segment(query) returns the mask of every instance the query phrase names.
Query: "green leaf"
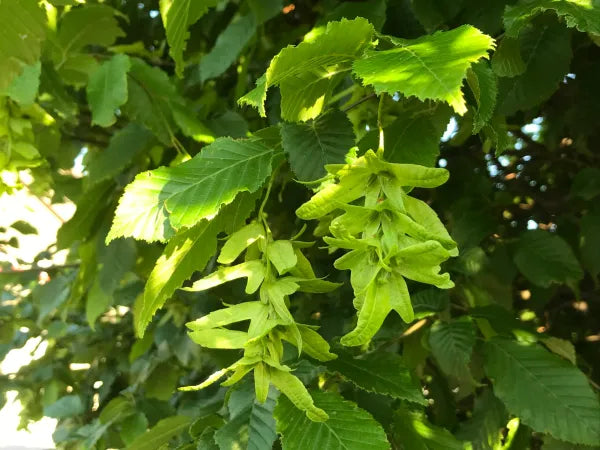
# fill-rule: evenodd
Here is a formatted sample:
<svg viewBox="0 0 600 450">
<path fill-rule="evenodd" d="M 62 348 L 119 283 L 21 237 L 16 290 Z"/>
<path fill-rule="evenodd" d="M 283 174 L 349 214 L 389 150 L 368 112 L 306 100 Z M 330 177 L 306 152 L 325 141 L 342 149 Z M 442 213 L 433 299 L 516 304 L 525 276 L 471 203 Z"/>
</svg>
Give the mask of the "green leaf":
<svg viewBox="0 0 600 450">
<path fill-rule="evenodd" d="M 343 2 L 339 4 L 325 16 L 324 21 L 329 21 L 340 20 L 343 18 L 350 19 L 354 19 L 358 17 L 362 17 L 368 20 L 374 27 L 378 31 L 380 32 L 385 23 L 387 18 L 386 12 L 387 4 L 386 0 L 365 0 L 367 1 L 355 2 Z"/>
<path fill-rule="evenodd" d="M 23 220 L 19 220 L 14 222 L 8 227 L 12 228 L 17 231 L 21 234 L 26 235 L 36 235 L 38 234 L 38 230 L 32 225 L 30 223 Z"/>
<path fill-rule="evenodd" d="M 39 309 L 38 323 L 41 323 L 67 300 L 70 290 L 70 280 L 63 276 L 60 275 L 55 277 L 49 282 L 43 285 L 37 285 L 32 293 L 34 303 Z"/>
<path fill-rule="evenodd" d="M 69 248 L 75 241 L 85 239 L 97 223 L 97 219 L 102 213 L 104 208 L 110 199 L 109 193 L 113 186 L 111 181 L 107 181 L 95 185 L 84 191 L 77 203 L 77 208 L 71 219 L 62 225 L 57 234 L 57 244 L 58 248 Z"/>
<path fill-rule="evenodd" d="M 428 31 L 434 30 L 455 17 L 460 10 L 463 2 L 462 0 L 413 0 L 411 3 L 414 12 L 419 21 Z"/>
<path fill-rule="evenodd" d="M 10 86 L 14 79 L 24 71 L 26 66 L 35 65 L 40 56 L 41 44 L 46 34 L 46 16 L 36 0 L 3 0 L 0 4 L 0 29 L 4 30 L 2 39 L 0 43 L 0 92 L 4 92 Z"/>
<path fill-rule="evenodd" d="M 6 95 L 18 103 L 24 106 L 33 104 L 37 96 L 40 83 L 41 68 L 41 64 L 39 61 L 30 65 L 24 66 L 21 74 L 13 79 L 11 84 L 6 91 Z"/>
<path fill-rule="evenodd" d="M 100 422 L 104 424 L 109 424 L 129 416 L 135 413 L 135 410 L 131 401 L 123 397 L 114 397 L 107 405 L 103 407 L 99 417 Z"/>
<path fill-rule="evenodd" d="M 210 219 L 216 215 L 222 205 L 231 203 L 240 191 L 256 192 L 271 173 L 272 162 L 277 152 L 254 140 L 235 140 L 228 138 L 219 138 L 192 159 L 172 168 L 161 168 L 139 174 L 131 184 L 127 186 L 117 208 L 112 228 L 106 242 L 122 236 L 131 236 L 149 241 L 168 239 L 170 226 L 176 229 L 192 226 L 204 219 Z"/>
<path fill-rule="evenodd" d="M 155 141 L 152 134 L 144 128 L 134 123 L 129 123 L 123 128 L 113 134 L 109 143 L 108 147 L 92 159 L 87 166 L 88 176 L 85 180 L 90 186 L 105 180 L 114 178 L 118 175 L 126 168 L 131 165 L 136 156 L 148 150 Z"/>
<path fill-rule="evenodd" d="M 203 56 L 199 65 L 200 77 L 203 82 L 209 79 L 217 77 L 226 71 L 234 62 L 255 33 L 257 24 L 254 14 L 247 14 L 242 16 L 236 16 L 221 33 L 218 37 L 214 46 L 209 53 Z"/>
<path fill-rule="evenodd" d="M 527 345 L 503 338 L 493 338 L 485 344 L 484 350 L 486 374 L 492 379 L 495 393 L 505 404 L 509 412 L 517 416 L 535 431 L 550 434 L 559 439 L 575 443 L 594 445 L 600 441 L 600 406 L 597 396 L 592 390 L 584 374 L 569 362 L 551 354 L 537 345 Z"/>
<path fill-rule="evenodd" d="M 271 389 L 265 402 L 261 403 L 256 400 L 253 387 L 246 383 L 243 387 L 232 392 L 228 404 L 230 415 L 229 421 L 215 433 L 215 439 L 221 450 L 227 450 L 237 448 L 244 448 L 250 450 L 259 450 L 271 448 L 277 437 L 275 430 L 275 421 L 273 417 L 273 411 L 275 407 L 277 395 L 275 390 Z"/>
<path fill-rule="evenodd" d="M 222 248 L 217 261 L 222 264 L 229 264 L 235 261 L 244 250 L 252 244 L 260 239 L 264 239 L 266 233 L 263 225 L 257 222 L 252 222 L 252 223 L 241 228 L 229 236 Z"/>
<path fill-rule="evenodd" d="M 483 393 L 475 398 L 473 413 L 472 417 L 466 421 L 462 423 L 457 433 L 457 438 L 472 442 L 473 450 L 495 450 L 501 447 L 503 440 L 503 429 L 506 425 L 508 418 L 505 408 L 501 401 L 487 388 Z"/>
<path fill-rule="evenodd" d="M 546 337 L 540 338 L 540 342 L 542 343 L 552 352 L 571 362 L 572 364 L 576 365 L 576 353 L 574 345 L 569 341 L 562 339 L 550 336 Z"/>
<path fill-rule="evenodd" d="M 509 78 L 500 78 L 498 86 L 498 113 L 508 115 L 520 110 L 532 108 L 550 97 L 556 90 L 568 71 L 572 55 L 569 30 L 555 21 L 534 26 L 523 31 L 518 39 L 522 57 L 525 62 L 525 71 L 520 75 Z"/>
<path fill-rule="evenodd" d="M 493 55 L 491 62 L 492 71 L 501 77 L 513 77 L 521 74 L 526 71 L 526 66 L 521 56 L 520 43 L 518 39 L 507 37 L 503 37 Z"/>
<path fill-rule="evenodd" d="M 197 281 L 190 287 L 182 288 L 184 290 L 195 292 L 206 290 L 230 281 L 244 277 L 249 279 L 246 293 L 251 294 L 255 292 L 265 278 L 265 268 L 262 260 L 252 260 L 234 266 L 222 267 L 211 274 Z"/>
<path fill-rule="evenodd" d="M 546 11 L 553 11 L 560 17 L 564 18 L 567 26 L 573 28 L 573 27 L 582 32 L 587 32 L 595 34 L 600 34 L 600 10 L 595 0 L 533 0 L 525 1 L 521 0 L 515 6 L 507 6 L 504 17 L 505 32 L 507 36 L 516 37 L 527 24 L 536 16 Z"/>
<path fill-rule="evenodd" d="M 127 74 L 131 65 L 128 55 L 118 54 L 99 66 L 90 76 L 87 88 L 87 97 L 92 113 L 92 123 L 105 127 L 113 125 L 116 121 L 115 114 L 115 110 L 121 106 L 126 102 L 128 97 L 127 84 Z"/>
<path fill-rule="evenodd" d="M 400 356 L 389 352 L 375 352 L 356 359 L 348 353 L 337 350 L 338 358 L 325 363 L 327 370 L 333 372 L 337 372 L 360 388 L 367 391 L 385 395 L 425 405 L 427 404 L 421 391 L 421 387 L 417 379 L 405 365 Z"/>
<path fill-rule="evenodd" d="M 386 283 L 380 282 L 376 278 L 368 286 L 358 313 L 358 318 L 356 326 L 351 332 L 343 336 L 340 341 L 343 346 L 359 346 L 368 343 L 381 327 L 385 319 L 391 310 L 389 285 L 388 287 Z"/>
<path fill-rule="evenodd" d="M 95 281 L 90 290 L 87 297 L 86 308 L 86 318 L 91 328 L 94 329 L 94 322 L 107 308 L 113 304 L 115 291 L 126 272 L 132 269 L 135 263 L 136 255 L 136 249 L 135 244 L 131 239 L 115 241 L 103 248 L 98 258 L 99 268 Z"/>
<path fill-rule="evenodd" d="M 57 68 L 66 63 L 69 53 L 74 53 L 89 45 L 97 45 L 107 47 L 113 44 L 117 38 L 126 36 L 121 29 L 115 17 L 117 11 L 109 6 L 98 4 L 92 4 L 73 8 L 64 15 L 59 23 L 57 37 L 58 38 L 59 50 L 56 58 Z"/>
<path fill-rule="evenodd" d="M 335 354 L 331 353 L 329 343 L 314 330 L 307 326 L 299 324 L 298 327 L 302 341 L 302 351 L 311 357 L 320 361 L 329 361 L 337 357 Z M 292 339 L 288 340 L 293 343 Z"/>
<path fill-rule="evenodd" d="M 267 247 L 267 253 L 269 259 L 280 275 L 282 275 L 298 264 L 297 263 L 297 257 L 291 242 L 286 240 L 279 240 L 268 243 Z"/>
<path fill-rule="evenodd" d="M 583 272 L 571 248 L 561 237 L 546 231 L 538 230 L 524 232 L 520 237 L 514 257 L 514 262 L 526 278 L 534 284 L 541 287 L 548 287 L 555 283 L 561 284 L 570 281 L 580 280 L 583 276 Z"/>
<path fill-rule="evenodd" d="M 67 395 L 58 399 L 58 400 L 44 408 L 44 416 L 59 419 L 75 416 L 84 413 L 85 408 L 81 399 L 78 395 Z"/>
<path fill-rule="evenodd" d="M 159 448 L 163 445 L 169 443 L 171 439 L 183 432 L 188 428 L 191 422 L 191 418 L 184 416 L 172 416 L 161 420 L 149 430 L 143 434 L 139 435 L 127 448 L 127 450 L 155 450 Z"/>
<path fill-rule="evenodd" d="M 430 331 L 429 342 L 433 356 L 434 356 L 441 368 L 445 373 L 461 379 L 470 378 L 470 371 L 468 367 L 476 338 L 475 328 L 469 317 L 462 317 L 462 318 L 447 322 L 439 322 L 434 323 Z"/>
<path fill-rule="evenodd" d="M 144 384 L 145 394 L 147 398 L 153 398 L 164 401 L 168 401 L 171 397 L 176 389 L 180 374 L 179 367 L 169 363 L 161 363 L 152 370 L 152 372 Z"/>
<path fill-rule="evenodd" d="M 193 331 L 189 333 L 190 339 L 200 346 L 219 349 L 239 349 L 244 348 L 248 341 L 248 333 L 234 330 L 220 329 L 210 329 L 208 330 L 203 330 Z"/>
<path fill-rule="evenodd" d="M 478 133 L 491 119 L 495 110 L 497 93 L 497 80 L 495 74 L 489 66 L 487 62 L 480 61 L 472 66 L 467 75 L 467 81 L 474 95 L 476 101 L 477 107 L 474 112 L 473 125 L 473 134 Z"/>
<path fill-rule="evenodd" d="M 166 32 L 166 36 L 170 47 L 169 52 L 176 65 L 176 73 L 180 78 L 183 74 L 184 66 L 183 53 L 190 35 L 187 29 L 196 22 L 212 7 L 217 6 L 218 0 L 160 0 L 160 9 L 161 15 Z"/>
<path fill-rule="evenodd" d="M 139 412 L 128 417 L 122 421 L 120 425 L 121 427 L 120 436 L 124 443 L 128 446 L 139 436 L 144 433 L 147 429 L 148 425 L 148 421 L 146 417 L 143 413 Z"/>
<path fill-rule="evenodd" d="M 352 125 L 346 115 L 340 111 L 335 110 L 307 122 L 298 124 L 284 123 L 281 128 L 283 148 L 288 156 L 292 169 L 300 181 L 312 181 L 323 177 L 326 173 L 324 168 L 325 164 L 343 163 L 348 152 L 354 145 L 355 138 Z"/>
<path fill-rule="evenodd" d="M 415 96 L 421 100 L 431 99 L 444 101 L 451 105 L 458 114 L 463 115 L 467 110 L 461 87 L 468 68 L 479 59 L 488 57 L 488 51 L 494 48 L 494 40 L 470 25 L 464 25 L 453 30 L 445 32 L 442 31 L 413 40 L 389 38 L 397 48 L 383 51 L 368 51 L 365 56 L 354 63 L 354 73 L 363 80 L 364 85 L 373 85 L 378 94 L 385 92 L 391 94 L 399 92 L 408 97 Z"/>
<path fill-rule="evenodd" d="M 423 413 L 410 411 L 400 406 L 395 412 L 393 422 L 393 435 L 400 444 L 405 448 L 413 450 L 470 450 L 471 446 L 466 442 L 462 442 L 455 437 L 446 429 L 431 424 L 427 419 Z"/>
<path fill-rule="evenodd" d="M 172 111 L 173 103 L 182 102 L 169 78 L 165 72 L 156 67 L 152 67 L 138 58 L 130 58 L 131 65 L 128 75 L 128 99 L 121 110 L 133 121 L 140 123 L 153 132 L 158 139 L 165 145 L 173 145 L 175 125 Z"/>
<path fill-rule="evenodd" d="M 386 160 L 393 163 L 414 164 L 433 167 L 439 154 L 439 143 L 450 117 L 450 109 L 445 107 L 443 112 L 431 115 L 423 114 L 411 114 L 407 111 L 399 114 L 396 120 L 384 128 L 385 146 L 385 156 Z M 369 148 L 376 148 L 375 144 Z"/>
<path fill-rule="evenodd" d="M 191 228 L 183 231 L 171 238 L 150 274 L 144 290 L 141 306 L 135 313 L 135 321 L 136 331 L 139 337 L 143 337 L 145 330 L 153 315 L 178 288 L 197 271 L 202 271 L 216 251 L 217 236 L 223 229 L 239 227 L 254 208 L 254 201 L 250 201 L 247 196 L 242 195 L 238 200 L 224 208 L 213 221 L 203 221 Z"/>
<path fill-rule="evenodd" d="M 314 36 L 305 36 L 305 41 L 294 47 L 285 48 L 273 58 L 265 74 L 257 82 L 257 87 L 238 101 L 242 104 L 246 104 L 258 108 L 261 116 L 265 116 L 264 103 L 267 91 L 272 86 L 279 86 L 281 94 L 281 117 L 289 121 L 306 121 L 319 115 L 326 103 L 326 99 L 340 79 L 339 74 L 345 74 L 351 67 L 352 62 L 363 53 L 371 41 L 374 29 L 363 17 L 352 20 L 345 20 L 328 23 L 325 31 Z"/>
<path fill-rule="evenodd" d="M 259 315 L 267 306 L 261 302 L 256 301 L 244 302 L 214 311 L 194 321 L 185 324 L 190 330 L 195 331 L 206 330 L 224 326 L 232 323 L 249 320 Z"/>
<path fill-rule="evenodd" d="M 277 431 L 282 435 L 281 439 L 283 450 L 303 450 L 308 449 L 331 450 L 382 450 L 390 448 L 384 431 L 380 424 L 376 422 L 369 413 L 361 409 L 351 402 L 332 392 L 315 392 L 311 393 L 318 407 L 329 413 L 329 419 L 324 422 L 314 422 L 310 420 L 300 411 L 284 396 L 280 396 L 274 413 L 277 424 Z"/>
</svg>

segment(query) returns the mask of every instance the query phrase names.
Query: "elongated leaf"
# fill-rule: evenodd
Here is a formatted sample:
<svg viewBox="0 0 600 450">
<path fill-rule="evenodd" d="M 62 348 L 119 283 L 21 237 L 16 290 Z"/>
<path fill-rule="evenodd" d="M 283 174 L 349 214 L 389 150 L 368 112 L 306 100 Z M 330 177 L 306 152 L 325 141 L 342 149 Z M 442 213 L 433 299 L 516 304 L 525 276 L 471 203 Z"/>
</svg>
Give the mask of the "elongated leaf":
<svg viewBox="0 0 600 450">
<path fill-rule="evenodd" d="M 97 223 L 97 219 L 107 205 L 111 198 L 107 194 L 113 186 L 111 181 L 102 182 L 97 184 L 84 192 L 77 203 L 77 210 L 70 220 L 62 225 L 57 234 L 57 246 L 60 248 L 69 248 L 75 241 L 83 239 L 88 236 L 90 232 Z"/>
<path fill-rule="evenodd" d="M 516 415 L 534 430 L 543 433 L 548 433 L 559 439 L 575 443 L 594 445 L 600 441 L 600 405 L 585 376 L 574 366 L 570 363 L 536 345 L 527 345 L 503 338 L 493 338 L 485 344 L 485 372 L 493 381 L 495 395 L 503 401 L 511 413 Z"/>
<path fill-rule="evenodd" d="M 347 72 L 356 58 L 360 56 L 371 41 L 374 28 L 364 19 L 358 18 L 353 20 L 344 20 L 337 22 L 330 22 L 324 32 L 306 40 L 297 46 L 284 48 L 272 61 L 265 74 L 257 82 L 257 87 L 239 100 L 239 102 L 258 108 L 261 116 L 265 116 L 264 103 L 268 88 L 272 86 L 279 86 L 282 98 L 281 105 L 281 117 L 289 121 L 305 121 L 316 117 L 321 112 L 332 89 L 341 78 L 337 75 Z"/>
<path fill-rule="evenodd" d="M 303 181 L 311 181 L 323 177 L 326 173 L 324 165 L 335 163 L 343 163 L 350 148 L 354 146 L 354 134 L 352 125 L 345 114 L 339 111 L 334 111 L 327 114 L 322 115 L 315 119 L 301 124 L 291 124 L 285 123 L 281 128 L 282 141 L 284 150 L 288 156 L 292 169 L 298 178 Z"/>
<path fill-rule="evenodd" d="M 393 426 L 393 435 L 396 441 L 402 444 L 403 448 L 419 450 L 471 450 L 470 443 L 461 441 L 455 437 L 446 429 L 431 424 L 422 412 L 417 412 L 409 411 L 402 407 L 395 411 Z"/>
<path fill-rule="evenodd" d="M 198 20 L 212 7 L 216 6 L 219 0 L 160 0 L 160 9 L 161 15 L 166 32 L 167 40 L 170 47 L 169 51 L 176 64 L 176 73 L 180 78 L 183 74 L 184 64 L 183 55 L 189 36 L 188 28 Z"/>
<path fill-rule="evenodd" d="M 364 299 L 358 312 L 358 318 L 356 326 L 351 332 L 343 336 L 340 341 L 344 346 L 357 346 L 367 344 L 380 328 L 391 309 L 389 286 L 385 283 L 380 283 L 374 279 L 368 287 L 365 294 Z"/>
<path fill-rule="evenodd" d="M 44 408 L 44 416 L 61 419 L 77 415 L 82 414 L 85 410 L 81 397 L 77 395 L 67 395 L 58 399 L 58 400 Z"/>
<path fill-rule="evenodd" d="M 59 46 L 58 55 L 55 55 L 58 68 L 67 62 L 68 55 L 74 53 L 89 45 L 111 46 L 117 38 L 125 36 L 125 33 L 120 28 L 116 18 L 116 10 L 108 6 L 100 4 L 93 4 L 82 7 L 74 8 L 65 14 L 60 22 L 57 35 Z"/>
<path fill-rule="evenodd" d="M 130 165 L 135 156 L 149 149 L 151 144 L 155 142 L 152 134 L 144 128 L 134 123 L 130 123 L 122 129 L 116 132 L 112 137 L 107 148 L 102 151 L 99 155 L 92 159 L 87 167 L 88 175 L 86 181 L 91 185 L 107 179 L 111 179 L 118 175 L 121 171 Z"/>
<path fill-rule="evenodd" d="M 508 418 L 505 408 L 501 401 L 492 394 L 491 390 L 486 390 L 476 398 L 472 417 L 461 425 L 457 433 L 457 437 L 471 442 L 473 446 L 473 450 L 495 450 L 500 447 L 503 439 L 503 434 L 502 430 L 506 425 Z"/>
<path fill-rule="evenodd" d="M 489 66 L 487 62 L 480 61 L 472 66 L 468 73 L 467 78 L 468 83 L 475 97 L 477 108 L 474 114 L 473 125 L 473 133 L 478 133 L 491 119 L 495 110 L 497 93 L 497 80 L 495 74 Z"/>
<path fill-rule="evenodd" d="M 436 322 L 432 327 L 430 332 L 429 341 L 433 355 L 445 373 L 462 378 L 471 376 L 468 367 L 476 338 L 474 325 L 468 317 L 446 322 Z"/>
<path fill-rule="evenodd" d="M 261 450 L 271 448 L 277 437 L 275 430 L 275 421 L 273 417 L 273 411 L 275 407 L 277 396 L 276 390 L 271 389 L 264 404 L 259 402 L 255 399 L 253 386 L 245 383 L 240 389 L 233 391 L 229 399 L 228 406 L 230 413 L 230 420 L 215 433 L 215 439 L 221 450 L 227 450 L 236 448 L 245 448 L 249 450 Z"/>
<path fill-rule="evenodd" d="M 397 119 L 384 129 L 385 143 L 385 158 L 388 162 L 407 164 L 416 164 L 433 167 L 439 154 L 439 143 L 450 117 L 451 109 L 446 108 L 442 112 L 434 115 L 418 114 L 413 115 L 407 112 L 399 114 Z M 369 148 L 376 148 L 374 142 Z M 377 133 L 373 133 L 373 137 L 377 138 Z"/>
<path fill-rule="evenodd" d="M 280 396 L 274 413 L 277 424 L 277 430 L 282 436 L 282 450 L 303 450 L 308 449 L 331 450 L 382 450 L 390 448 L 384 431 L 380 424 L 376 422 L 369 413 L 361 409 L 351 402 L 332 392 L 316 392 L 311 392 L 317 406 L 329 413 L 329 419 L 324 422 L 314 422 L 309 419 L 284 396 Z"/>
<path fill-rule="evenodd" d="M 194 331 L 204 330 L 224 326 L 233 323 L 241 321 L 249 320 L 259 315 L 267 306 L 261 302 L 255 301 L 250 302 L 244 302 L 211 312 L 207 315 L 186 324 L 188 328 Z"/>
<path fill-rule="evenodd" d="M 399 92 L 407 96 L 415 96 L 421 100 L 431 99 L 444 101 L 451 105 L 458 114 L 464 114 L 467 110 L 461 87 L 467 71 L 471 64 L 482 58 L 487 58 L 489 50 L 494 48 L 494 40 L 470 25 L 465 25 L 450 31 L 437 33 L 414 40 L 405 40 L 390 38 L 397 48 L 383 51 L 368 51 L 365 56 L 354 63 L 354 73 L 363 80 L 364 84 L 373 85 L 378 94 L 384 92 L 392 94 Z"/>
<path fill-rule="evenodd" d="M 131 65 L 128 75 L 128 100 L 122 108 L 124 114 L 132 120 L 141 124 L 153 132 L 158 139 L 165 145 L 172 145 L 174 133 L 176 128 L 172 112 L 173 104 L 178 102 L 179 98 L 174 86 L 170 81 L 166 73 L 158 68 L 152 67 L 138 58 L 130 58 Z"/>
<path fill-rule="evenodd" d="M 6 91 L 6 95 L 22 105 L 29 105 L 33 104 L 37 96 L 40 83 L 41 67 L 40 61 L 23 67 L 21 74 L 14 78 Z"/>
<path fill-rule="evenodd" d="M 514 256 L 515 263 L 524 276 L 537 286 L 548 287 L 554 283 L 564 283 L 570 280 L 580 280 L 583 276 L 583 272 L 571 248 L 561 237 L 541 230 L 534 230 L 523 233 L 519 240 L 517 249 Z"/>
<path fill-rule="evenodd" d="M 196 271 L 203 270 L 209 259 L 216 252 L 217 236 L 221 230 L 230 227 L 240 226 L 254 207 L 254 203 L 246 198 L 242 198 L 242 205 L 237 201 L 222 210 L 218 217 L 210 221 L 203 221 L 197 225 L 174 236 L 169 242 L 151 273 L 145 287 L 141 307 L 136 311 L 135 318 L 136 331 L 139 337 L 143 337 L 145 329 L 154 314 L 174 292 L 178 288 Z"/>
<path fill-rule="evenodd" d="M 223 329 L 210 329 L 194 331 L 189 333 L 190 338 L 197 344 L 207 348 L 228 349 L 239 349 L 244 348 L 248 340 L 248 334 L 240 331 Z"/>
<path fill-rule="evenodd" d="M 204 55 L 200 61 L 199 67 L 201 80 L 204 81 L 219 76 L 229 68 L 235 61 L 243 49 L 250 40 L 254 34 L 257 26 L 254 14 L 245 14 L 247 15 L 235 17 L 229 25 L 224 29 L 218 37 L 214 46 L 208 54 Z"/>
<path fill-rule="evenodd" d="M 184 431 L 191 424 L 191 418 L 184 416 L 173 416 L 161 420 L 149 430 L 145 433 L 138 436 L 127 448 L 127 450 L 155 450 L 165 444 L 168 444 L 171 439 Z"/>
<path fill-rule="evenodd" d="M 0 42 L 0 92 L 4 92 L 18 75 L 24 70 L 24 66 L 33 65 L 38 61 L 40 55 L 41 43 L 44 39 L 46 34 L 46 16 L 36 0 L 3 0 L 0 4 L 0 27 L 3 31 L 3 36 Z"/>
<path fill-rule="evenodd" d="M 123 236 L 131 236 L 149 241 L 167 239 L 169 225 L 176 229 L 183 227 L 190 227 L 202 220 L 214 217 L 222 205 L 231 203 L 237 194 L 242 191 L 254 192 L 259 189 L 271 171 L 271 167 L 276 151 L 266 147 L 257 141 L 220 138 L 192 159 L 174 168 L 162 168 L 139 174 L 134 181 L 126 189 L 117 209 L 112 229 L 107 237 L 107 241 Z"/>
<path fill-rule="evenodd" d="M 252 223 L 242 228 L 229 236 L 222 248 L 217 261 L 222 264 L 229 264 L 236 260 L 244 250 L 259 239 L 264 239 L 266 233 L 263 225 L 257 222 L 252 222 Z"/>
<path fill-rule="evenodd" d="M 596 34 L 600 34 L 600 10 L 597 3 L 593 0 L 541 0 L 525 1 L 521 0 L 516 5 L 507 7 L 504 16 L 505 31 L 507 36 L 517 37 L 520 32 L 535 16 L 546 11 L 554 11 L 559 17 L 563 17 L 568 27 L 573 27 L 582 32 L 587 32 Z"/>
<path fill-rule="evenodd" d="M 123 105 L 127 100 L 128 95 L 127 86 L 127 73 L 130 67 L 129 57 L 127 55 L 117 54 L 107 61 L 100 65 L 96 71 L 91 74 L 87 87 L 87 97 L 92 113 L 92 124 L 97 124 L 104 127 L 108 127 L 115 123 L 116 119 L 114 114 L 116 109 Z"/>
<path fill-rule="evenodd" d="M 523 31 L 519 38 L 519 43 L 522 57 L 525 62 L 525 70 L 522 74 L 509 78 L 500 78 L 498 86 L 498 112 L 505 114 L 511 114 L 517 111 L 534 107 L 551 96 L 556 90 L 568 71 L 572 53 L 570 43 L 569 30 L 555 21 L 534 26 Z"/>
<path fill-rule="evenodd" d="M 522 74 L 526 70 L 526 66 L 521 56 L 520 43 L 518 39 L 508 37 L 504 37 L 500 42 L 491 60 L 491 66 L 493 70 L 498 76 L 505 77 L 511 77 Z"/>
<path fill-rule="evenodd" d="M 327 362 L 325 365 L 329 371 L 337 372 L 360 388 L 370 392 L 381 394 L 422 404 L 427 404 L 422 394 L 420 385 L 416 378 L 406 366 L 400 356 L 392 353 L 384 352 L 371 353 L 362 358 L 354 358 L 350 354 L 337 350 L 338 358 Z"/>
<path fill-rule="evenodd" d="M 113 304 L 114 300 L 114 293 L 126 273 L 133 268 L 135 263 L 136 253 L 135 243 L 130 239 L 113 242 L 100 250 L 98 258 L 99 268 L 95 281 L 88 294 L 86 305 L 86 319 L 93 330 L 95 320 Z"/>
</svg>

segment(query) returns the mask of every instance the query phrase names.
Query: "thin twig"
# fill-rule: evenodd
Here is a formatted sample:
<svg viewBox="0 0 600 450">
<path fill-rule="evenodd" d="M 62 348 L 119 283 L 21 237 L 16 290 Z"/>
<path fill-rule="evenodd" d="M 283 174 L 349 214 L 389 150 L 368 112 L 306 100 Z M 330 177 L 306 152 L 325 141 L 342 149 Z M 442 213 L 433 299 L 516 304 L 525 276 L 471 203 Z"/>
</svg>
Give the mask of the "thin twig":
<svg viewBox="0 0 600 450">
<path fill-rule="evenodd" d="M 376 97 L 376 94 L 372 93 L 367 96 L 362 98 L 348 106 L 342 109 L 343 112 L 347 112 L 352 109 L 371 99 Z"/>
</svg>

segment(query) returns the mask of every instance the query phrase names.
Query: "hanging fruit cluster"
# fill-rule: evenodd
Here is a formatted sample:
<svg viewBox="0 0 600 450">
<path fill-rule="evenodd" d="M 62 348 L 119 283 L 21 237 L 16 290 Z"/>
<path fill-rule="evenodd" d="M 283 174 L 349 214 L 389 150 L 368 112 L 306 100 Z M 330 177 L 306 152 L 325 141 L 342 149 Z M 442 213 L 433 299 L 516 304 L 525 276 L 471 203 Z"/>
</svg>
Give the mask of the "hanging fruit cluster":
<svg viewBox="0 0 600 450">
<path fill-rule="evenodd" d="M 299 354 L 303 352 L 315 359 L 322 361 L 332 360 L 337 356 L 329 352 L 329 344 L 310 326 L 296 323 L 289 310 L 289 296 L 297 292 L 322 293 L 336 289 L 338 284 L 316 278 L 310 263 L 302 253 L 300 248 L 313 244 L 292 240 L 273 240 L 265 216 L 260 212 L 261 220 L 252 222 L 231 235 L 224 245 L 217 260 L 222 265 L 216 271 L 185 289 L 192 291 L 202 291 L 236 279 L 247 278 L 245 293 L 251 295 L 259 293 L 259 300 L 229 305 L 187 324 L 193 341 L 204 347 L 222 349 L 244 349 L 243 357 L 232 365 L 215 373 L 200 385 L 181 389 L 186 390 L 201 389 L 215 382 L 227 374 L 232 374 L 222 385 L 227 386 L 235 384 L 250 372 L 254 374 L 256 397 L 261 403 L 266 400 L 271 382 L 313 421 L 323 421 L 328 418 L 327 414 L 315 405 L 303 383 L 291 373 L 290 367 L 282 363 L 284 340 L 296 347 Z M 224 327 L 242 321 L 250 321 L 247 331 L 232 330 Z M 244 252 L 243 261 L 235 265 L 230 265 L 240 258 Z"/>
<path fill-rule="evenodd" d="M 337 269 L 351 271 L 351 283 L 355 294 L 354 303 L 358 316 L 356 328 L 341 338 L 342 345 L 357 346 L 367 344 L 378 330 L 389 313 L 394 309 L 407 324 L 415 319 L 405 278 L 447 289 L 454 286 L 448 273 L 440 273 L 440 264 L 458 253 L 457 246 L 434 211 L 424 202 L 409 195 L 413 187 L 433 188 L 445 183 L 449 175 L 445 169 L 431 168 L 409 164 L 395 164 L 384 161 L 381 155 L 370 150 L 363 156 L 350 158 L 347 164 L 326 165 L 330 178 L 311 199 L 296 211 L 300 219 L 321 219 L 332 235 L 323 238 L 331 248 L 350 250 L 334 262 Z"/>
</svg>

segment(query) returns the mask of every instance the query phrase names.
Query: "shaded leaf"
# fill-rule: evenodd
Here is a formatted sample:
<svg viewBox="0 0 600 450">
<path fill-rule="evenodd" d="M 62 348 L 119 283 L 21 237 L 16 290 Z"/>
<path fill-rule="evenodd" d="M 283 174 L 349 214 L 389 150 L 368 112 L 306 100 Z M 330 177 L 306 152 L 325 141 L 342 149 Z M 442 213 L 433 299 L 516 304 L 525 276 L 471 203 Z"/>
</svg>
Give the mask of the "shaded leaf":
<svg viewBox="0 0 600 450">
<path fill-rule="evenodd" d="M 395 354 L 386 352 L 379 352 L 371 353 L 361 358 L 354 358 L 348 353 L 337 350 L 338 358 L 324 363 L 329 371 L 337 372 L 360 388 L 370 392 L 381 394 L 422 404 L 427 404 L 422 394 L 420 385 L 409 369 L 405 365 L 401 357 Z"/>
<path fill-rule="evenodd" d="M 390 449 L 383 427 L 375 421 L 370 414 L 358 407 L 353 403 L 332 392 L 311 392 L 316 405 L 329 413 L 329 419 L 324 422 L 314 422 L 309 419 L 284 396 L 280 396 L 274 413 L 277 424 L 277 430 L 282 436 L 281 440 L 283 450 L 303 450 L 307 449 L 336 450 L 342 449 L 353 450 L 369 450 Z"/>
<path fill-rule="evenodd" d="M 105 127 L 111 126 L 116 120 L 114 111 L 126 102 L 128 97 L 127 84 L 127 73 L 130 67 L 130 61 L 128 55 L 118 54 L 99 66 L 90 76 L 87 88 L 87 97 L 92 113 L 92 124 L 96 124 Z"/>
<path fill-rule="evenodd" d="M 600 404 L 597 397 L 589 385 L 585 375 L 570 363 L 536 345 L 527 345 L 503 338 L 493 338 L 484 345 L 485 372 L 493 381 L 495 395 L 503 401 L 510 413 L 517 415 L 526 424 L 536 431 L 550 434 L 559 439 L 575 443 L 594 445 L 600 440 Z"/>
<path fill-rule="evenodd" d="M 345 114 L 336 110 L 318 117 L 305 123 L 294 124 L 290 123 L 284 123 L 281 128 L 283 148 L 288 156 L 291 167 L 300 181 L 311 181 L 323 177 L 326 173 L 324 168 L 325 164 L 344 163 L 346 154 L 354 144 L 355 139 L 352 125 Z"/>
<path fill-rule="evenodd" d="M 583 277 L 583 272 L 571 248 L 560 236 L 541 230 L 532 230 L 524 233 L 520 236 L 514 258 L 515 264 L 527 279 L 538 286 L 547 287 L 554 283 L 565 283 L 571 280 L 576 281 Z"/>
<path fill-rule="evenodd" d="M 161 15 L 166 32 L 166 36 L 170 47 L 169 52 L 176 64 L 176 73 L 180 78 L 183 74 L 184 66 L 183 55 L 189 36 L 188 28 L 197 21 L 212 7 L 217 6 L 218 0 L 160 0 L 160 9 Z"/>
</svg>

